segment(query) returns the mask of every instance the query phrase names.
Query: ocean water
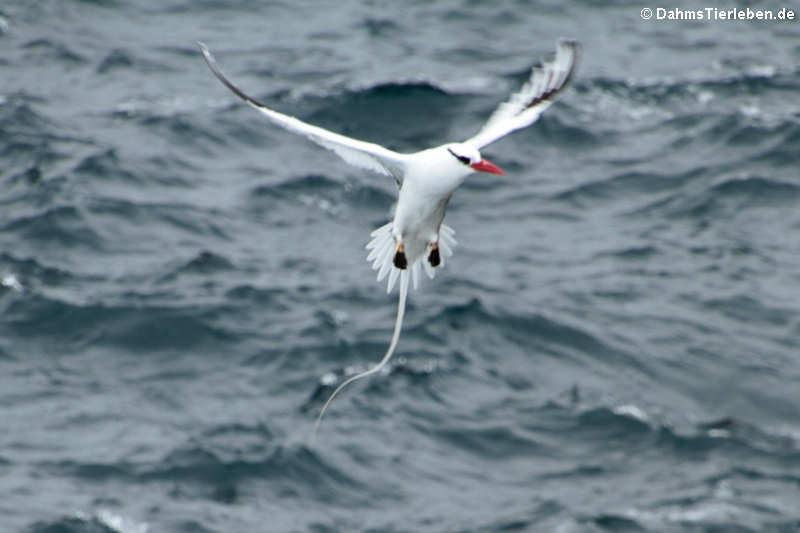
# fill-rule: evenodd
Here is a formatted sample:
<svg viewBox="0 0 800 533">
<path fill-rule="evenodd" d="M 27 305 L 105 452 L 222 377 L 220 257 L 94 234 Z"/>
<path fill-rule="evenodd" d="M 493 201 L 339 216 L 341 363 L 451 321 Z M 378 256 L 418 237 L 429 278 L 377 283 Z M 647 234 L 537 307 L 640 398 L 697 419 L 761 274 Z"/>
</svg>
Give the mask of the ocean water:
<svg viewBox="0 0 800 533">
<path fill-rule="evenodd" d="M 797 532 L 800 524 L 800 22 L 642 20 L 640 3 L 449 0 L 436 2 L 176 0 L 8 0 L 0 5 L 0 531 L 25 533 L 430 532 Z M 473 175 L 454 196 L 446 218 L 460 244 L 440 275 L 411 294 L 398 353 L 389 371 L 353 386 L 336 399 L 314 443 L 309 443 L 315 416 L 337 379 L 376 363 L 389 342 L 396 304 L 364 260 L 370 231 L 388 221 L 396 192 L 392 180 L 350 167 L 326 151 L 267 123 L 212 78 L 194 42 L 205 41 L 231 79 L 280 110 L 349 135 L 408 152 L 472 135 L 560 36 L 582 41 L 583 57 L 573 87 L 533 125 L 483 150 L 508 176 Z M 731 2 L 724 6 L 778 10 L 790 4 Z"/>
</svg>

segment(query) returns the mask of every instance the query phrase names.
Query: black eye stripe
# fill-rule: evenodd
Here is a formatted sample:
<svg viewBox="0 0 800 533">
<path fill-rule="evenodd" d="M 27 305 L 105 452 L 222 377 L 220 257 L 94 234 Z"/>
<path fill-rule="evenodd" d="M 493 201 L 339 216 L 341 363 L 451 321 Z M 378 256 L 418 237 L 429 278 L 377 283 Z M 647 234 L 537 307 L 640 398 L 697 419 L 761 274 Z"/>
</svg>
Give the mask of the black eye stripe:
<svg viewBox="0 0 800 533">
<path fill-rule="evenodd" d="M 470 158 L 469 158 L 465 156 L 460 156 L 458 155 L 450 149 L 448 147 L 448 151 L 457 159 L 462 163 L 466 165 L 470 165 Z"/>
</svg>

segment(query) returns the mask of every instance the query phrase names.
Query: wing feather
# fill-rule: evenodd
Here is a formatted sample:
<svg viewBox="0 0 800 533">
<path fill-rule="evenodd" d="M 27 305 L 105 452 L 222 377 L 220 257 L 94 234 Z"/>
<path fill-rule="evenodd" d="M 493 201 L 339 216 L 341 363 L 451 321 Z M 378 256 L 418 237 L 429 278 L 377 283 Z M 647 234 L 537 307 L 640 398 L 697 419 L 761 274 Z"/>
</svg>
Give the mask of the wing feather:
<svg viewBox="0 0 800 533">
<path fill-rule="evenodd" d="M 260 112 L 277 125 L 292 132 L 302 135 L 325 148 L 331 150 L 349 164 L 391 176 L 401 185 L 405 169 L 405 156 L 376 144 L 358 140 L 309 124 L 291 116 L 286 115 L 271 109 L 259 101 L 243 92 L 222 74 L 213 56 L 205 44 L 198 42 L 207 65 L 218 79 L 231 91 Z"/>
<path fill-rule="evenodd" d="M 576 69 L 580 48 L 578 41 L 560 40 L 554 59 L 532 69 L 531 77 L 520 90 L 499 106 L 479 132 L 466 142 L 478 148 L 484 147 L 513 131 L 529 126 L 554 102 L 556 97 L 567 87 Z"/>
</svg>

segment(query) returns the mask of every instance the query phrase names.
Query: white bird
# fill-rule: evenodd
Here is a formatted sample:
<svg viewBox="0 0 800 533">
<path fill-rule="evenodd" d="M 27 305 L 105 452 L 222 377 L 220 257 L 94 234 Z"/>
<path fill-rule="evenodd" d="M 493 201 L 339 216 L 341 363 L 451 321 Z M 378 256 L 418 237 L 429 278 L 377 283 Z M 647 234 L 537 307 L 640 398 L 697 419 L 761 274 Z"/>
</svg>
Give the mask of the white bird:
<svg viewBox="0 0 800 533">
<path fill-rule="evenodd" d="M 399 195 L 393 220 L 372 232 L 367 259 L 378 272 L 379 283 L 388 276 L 387 293 L 400 281 L 397 314 L 392 339 L 384 356 L 377 365 L 342 382 L 329 397 L 320 412 L 315 425 L 315 433 L 332 399 L 347 385 L 356 380 L 378 372 L 387 364 L 396 347 L 402 326 L 409 281 L 417 288 L 420 270 L 424 268 L 430 278 L 434 278 L 435 268 L 442 266 L 456 244 L 453 230 L 442 222 L 452 194 L 474 171 L 504 175 L 502 170 L 482 157 L 479 150 L 511 132 L 531 125 L 567 86 L 575 71 L 580 47 L 576 41 L 560 40 L 554 58 L 533 68 L 529 79 L 522 88 L 497 108 L 477 134 L 463 142 L 454 142 L 408 154 L 395 152 L 379 145 L 354 139 L 326 130 L 273 110 L 243 92 L 222 74 L 208 48 L 202 43 L 198 43 L 208 67 L 224 85 L 278 126 L 302 135 L 337 154 L 348 163 L 394 178 L 399 188 Z"/>
</svg>

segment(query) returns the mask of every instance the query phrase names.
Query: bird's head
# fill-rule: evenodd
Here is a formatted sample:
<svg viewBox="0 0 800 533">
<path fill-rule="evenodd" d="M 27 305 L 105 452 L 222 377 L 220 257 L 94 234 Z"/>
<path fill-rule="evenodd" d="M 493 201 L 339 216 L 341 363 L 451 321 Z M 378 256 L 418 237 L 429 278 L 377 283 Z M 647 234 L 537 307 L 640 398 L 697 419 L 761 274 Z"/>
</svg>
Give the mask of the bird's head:
<svg viewBox="0 0 800 533">
<path fill-rule="evenodd" d="M 504 171 L 492 163 L 482 157 L 479 151 L 474 147 L 468 144 L 462 143 L 453 143 L 446 146 L 447 151 L 461 164 L 471 168 L 474 171 L 478 171 L 502 175 L 506 175 Z"/>
</svg>

